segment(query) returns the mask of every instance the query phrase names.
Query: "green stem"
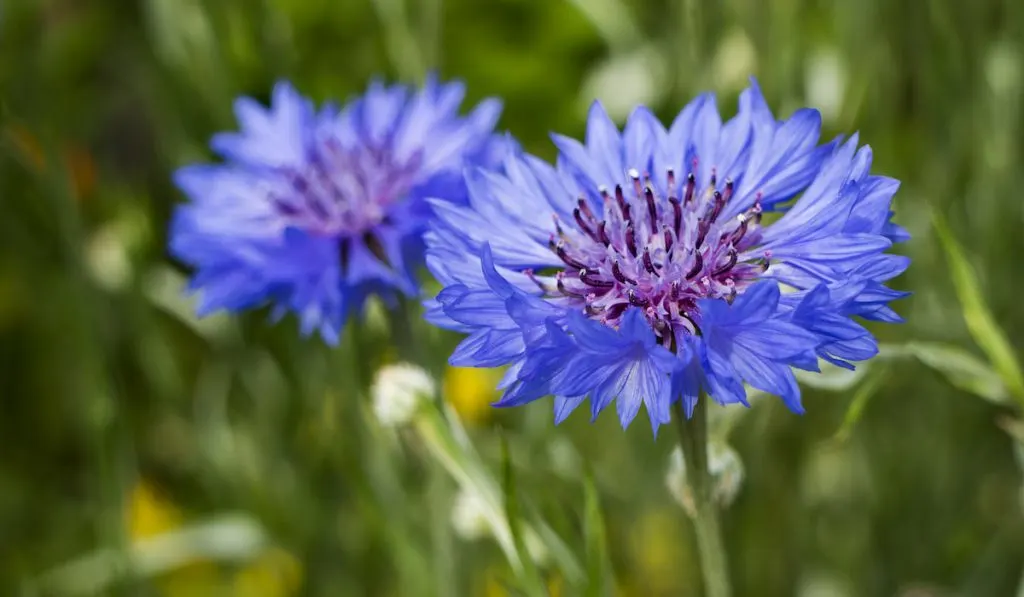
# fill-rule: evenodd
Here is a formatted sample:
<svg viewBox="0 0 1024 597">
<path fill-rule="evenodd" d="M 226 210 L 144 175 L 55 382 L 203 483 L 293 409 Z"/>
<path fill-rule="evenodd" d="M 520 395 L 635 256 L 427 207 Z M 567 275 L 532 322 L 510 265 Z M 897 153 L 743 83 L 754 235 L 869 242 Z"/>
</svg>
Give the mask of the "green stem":
<svg viewBox="0 0 1024 597">
<path fill-rule="evenodd" d="M 679 429 L 681 446 L 686 467 L 686 478 L 691 490 L 694 505 L 691 515 L 695 530 L 706 597 L 730 597 L 732 593 L 728 573 L 727 560 L 718 515 L 718 510 L 713 498 L 713 479 L 708 468 L 707 447 L 708 443 L 707 422 L 707 397 L 700 398 L 691 418 L 687 419 L 680 402 L 675 405 L 675 416 Z"/>
</svg>

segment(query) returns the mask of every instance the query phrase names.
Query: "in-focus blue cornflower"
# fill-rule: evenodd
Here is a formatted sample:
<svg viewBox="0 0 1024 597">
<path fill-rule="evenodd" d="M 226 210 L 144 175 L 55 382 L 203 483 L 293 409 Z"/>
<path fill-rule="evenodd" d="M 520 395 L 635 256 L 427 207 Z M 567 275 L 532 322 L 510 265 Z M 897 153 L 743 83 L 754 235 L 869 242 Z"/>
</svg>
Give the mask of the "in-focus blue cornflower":
<svg viewBox="0 0 1024 597">
<path fill-rule="evenodd" d="M 177 172 L 174 180 L 191 201 L 177 209 L 172 226 L 170 248 L 174 256 L 197 269 L 191 288 L 203 290 L 199 314 L 221 309 L 236 311 L 269 302 L 275 304 L 275 318 L 293 310 L 299 317 L 303 335 L 318 331 L 327 342 L 335 343 L 349 313 L 358 312 L 368 296 L 375 293 L 390 301 L 400 293 L 414 296 L 418 291 L 414 270 L 423 260 L 422 235 L 431 212 L 426 197 L 440 197 L 465 202 L 466 188 L 461 174 L 466 165 L 498 163 L 505 140 L 492 133 L 501 108 L 498 100 L 486 100 L 464 118 L 458 112 L 465 91 L 462 83 L 440 84 L 432 78 L 419 91 L 373 83 L 365 94 L 339 109 L 331 104 L 318 110 L 286 82 L 275 86 L 269 110 L 246 97 L 234 104 L 241 132 L 215 135 L 211 144 L 224 163 L 186 166 Z"/>
<path fill-rule="evenodd" d="M 819 358 L 847 367 L 878 352 L 874 338 L 852 317 L 893 322 L 900 319 L 886 304 L 904 295 L 882 284 L 907 269 L 908 258 L 883 253 L 908 235 L 891 221 L 890 202 L 899 182 L 870 174 L 871 152 L 854 138 L 819 145 L 820 117 L 816 110 L 802 109 L 783 122 L 775 120 L 755 83 L 740 96 L 738 115 L 723 124 L 710 94 L 691 102 L 666 130 L 645 107 L 633 111 L 621 134 L 597 102 L 590 111 L 585 144 L 554 135 L 559 156 L 556 169 L 534 157 L 510 152 L 500 173 L 478 169 L 467 174 L 469 205 L 433 202 L 438 217 L 427 234 L 427 265 L 445 287 L 428 305 L 427 317 L 436 324 L 470 334 L 451 357 L 453 365 L 489 367 L 509 365 L 500 406 L 518 405 L 552 394 L 559 423 L 589 395 L 594 417 L 615 399 L 623 426 L 628 425 L 644 404 L 654 428 L 669 421 L 670 405 L 680 399 L 690 414 L 702 388 L 718 403 L 748 403 L 744 384 L 780 396 L 793 411 L 803 412 L 793 367 L 817 371 Z M 761 217 L 770 211 L 780 215 L 770 226 Z"/>
</svg>

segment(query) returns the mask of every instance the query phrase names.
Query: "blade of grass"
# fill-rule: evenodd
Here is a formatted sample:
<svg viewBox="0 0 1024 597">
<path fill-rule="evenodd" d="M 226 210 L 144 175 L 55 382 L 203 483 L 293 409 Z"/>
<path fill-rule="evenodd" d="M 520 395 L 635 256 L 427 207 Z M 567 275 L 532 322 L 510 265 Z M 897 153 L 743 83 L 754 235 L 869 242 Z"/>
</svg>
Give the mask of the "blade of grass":
<svg viewBox="0 0 1024 597">
<path fill-rule="evenodd" d="M 967 326 L 974 340 L 985 353 L 993 366 L 1011 393 L 1024 409 L 1024 374 L 1010 344 L 1001 329 L 997 324 L 984 299 L 975 272 L 942 216 L 936 212 L 933 216 L 933 224 L 946 253 L 953 282 Z"/>
<path fill-rule="evenodd" d="M 607 538 L 597 489 L 594 480 L 592 472 L 588 466 L 584 481 L 584 532 L 586 548 L 587 585 L 584 595 L 588 597 L 606 597 L 611 594 L 609 584 L 610 574 L 607 550 Z"/>
<path fill-rule="evenodd" d="M 546 597 L 547 591 L 540 573 L 533 560 L 526 545 L 522 522 L 521 510 L 516 491 L 514 470 L 509 453 L 507 438 L 502 435 L 501 442 L 503 489 L 504 496 L 505 514 L 516 551 L 522 564 L 518 579 L 527 595 Z"/>
</svg>

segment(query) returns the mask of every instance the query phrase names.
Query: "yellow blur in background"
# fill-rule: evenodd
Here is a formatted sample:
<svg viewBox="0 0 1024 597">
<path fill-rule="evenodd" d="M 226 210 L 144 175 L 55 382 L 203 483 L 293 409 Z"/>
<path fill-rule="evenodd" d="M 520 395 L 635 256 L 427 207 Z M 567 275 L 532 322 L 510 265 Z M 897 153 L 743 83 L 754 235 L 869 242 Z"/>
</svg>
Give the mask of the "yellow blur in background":
<svg viewBox="0 0 1024 597">
<path fill-rule="evenodd" d="M 492 403 L 498 399 L 500 393 L 496 388 L 503 375 L 504 371 L 500 369 L 491 369 L 450 367 L 446 370 L 444 382 L 444 395 L 446 400 L 458 414 L 461 419 L 468 425 L 478 425 L 486 422 L 491 418 L 493 409 Z"/>
<path fill-rule="evenodd" d="M 165 597 L 289 597 L 298 594 L 302 584 L 302 566 L 295 557 L 280 548 L 268 547 L 252 561 L 237 569 L 206 560 L 199 559 L 164 574 L 156 583 Z M 133 542 L 151 538 L 180 529 L 186 521 L 183 513 L 170 501 L 165 498 L 149 483 L 141 480 L 132 491 L 126 507 L 127 528 Z"/>
</svg>

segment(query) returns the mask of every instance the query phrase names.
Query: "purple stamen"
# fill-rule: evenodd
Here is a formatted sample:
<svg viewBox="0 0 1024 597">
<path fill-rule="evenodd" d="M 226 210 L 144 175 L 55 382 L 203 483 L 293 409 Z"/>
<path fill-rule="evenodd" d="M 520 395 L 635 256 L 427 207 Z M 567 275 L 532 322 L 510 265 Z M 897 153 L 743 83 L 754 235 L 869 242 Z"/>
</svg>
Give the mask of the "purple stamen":
<svg viewBox="0 0 1024 597">
<path fill-rule="evenodd" d="M 593 287 L 606 289 L 614 287 L 614 282 L 609 281 L 595 276 L 599 276 L 599 272 L 594 271 L 582 268 L 579 273 L 580 280 L 586 284 Z"/>
<path fill-rule="evenodd" d="M 685 190 L 683 203 L 687 205 L 692 201 L 694 193 L 696 183 L 694 174 L 691 171 L 687 176 L 687 181 Z"/>
<path fill-rule="evenodd" d="M 615 187 L 615 198 L 620 212 L 623 216 L 623 219 L 628 221 L 627 208 L 628 208 L 622 187 L 618 183 Z"/>
<path fill-rule="evenodd" d="M 710 222 L 707 220 L 701 220 L 698 225 L 698 234 L 697 238 L 695 242 L 695 249 L 699 249 L 702 245 L 710 229 Z"/>
<path fill-rule="evenodd" d="M 598 240 L 607 248 L 611 243 L 606 230 L 607 225 L 605 221 L 602 220 L 598 227 Z"/>
<path fill-rule="evenodd" d="M 612 262 L 612 271 L 613 277 L 617 280 L 622 284 L 636 284 L 636 281 L 628 277 L 622 272 L 619 261 L 616 260 Z"/>
<path fill-rule="evenodd" d="M 630 303 L 635 306 L 641 307 L 645 307 L 649 305 L 649 300 L 643 297 L 637 296 L 636 292 L 632 289 L 627 289 L 627 297 Z"/>
<path fill-rule="evenodd" d="M 734 248 L 730 247 L 728 254 L 728 262 L 715 269 L 712 273 L 712 277 L 716 277 L 730 271 L 736 264 L 738 260 L 738 254 Z"/>
<path fill-rule="evenodd" d="M 564 241 L 560 241 L 556 246 L 555 252 L 561 260 L 567 265 L 576 269 L 582 269 L 586 267 L 586 265 L 570 256 L 566 250 Z"/>
<path fill-rule="evenodd" d="M 682 221 L 682 208 L 679 199 L 671 196 L 669 200 L 673 208 L 673 230 L 677 236 L 680 234 Z"/>
<path fill-rule="evenodd" d="M 633 183 L 634 191 L 636 197 L 642 196 L 643 191 L 638 171 L 634 169 L 630 169 L 628 174 L 631 179 Z"/>
<path fill-rule="evenodd" d="M 713 197 L 713 205 L 711 213 L 709 218 L 711 222 L 715 222 L 725 204 L 725 200 L 723 199 L 723 195 L 719 192 L 715 190 Z"/>
<path fill-rule="evenodd" d="M 588 236 L 596 240 L 597 240 L 595 234 L 589 225 L 584 219 L 579 208 L 575 208 L 573 212 L 575 221 L 581 230 Z"/>
<path fill-rule="evenodd" d="M 577 205 L 582 214 L 586 216 L 587 220 L 591 222 L 597 221 L 596 220 L 588 202 L 583 196 L 578 199 Z"/>
<path fill-rule="evenodd" d="M 635 234 L 631 225 L 626 228 L 625 233 L 625 240 L 628 252 L 634 257 L 638 256 L 637 255 L 637 247 L 635 238 Z"/>
<path fill-rule="evenodd" d="M 649 217 L 649 222 L 652 234 L 657 233 L 657 211 L 653 190 L 650 186 L 646 186 L 644 193 Z"/>
<path fill-rule="evenodd" d="M 605 321 L 612 321 L 618 319 L 625 311 L 629 306 L 629 302 L 619 302 L 611 305 L 606 308 L 603 314 Z"/>
<path fill-rule="evenodd" d="M 649 273 L 653 274 L 657 274 L 657 270 L 656 270 L 651 257 L 649 250 L 645 247 L 642 260 L 645 268 Z"/>
<path fill-rule="evenodd" d="M 687 280 L 691 280 L 695 277 L 702 271 L 704 266 L 703 261 L 703 257 L 699 251 L 694 251 L 695 262 L 691 270 L 687 273 L 685 277 Z"/>
</svg>

